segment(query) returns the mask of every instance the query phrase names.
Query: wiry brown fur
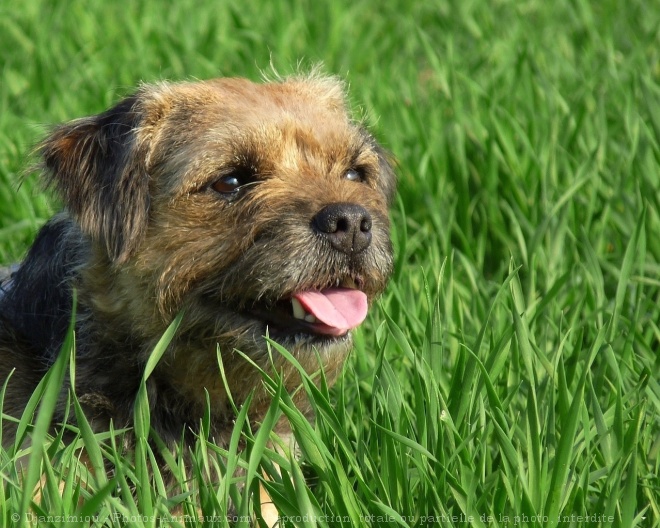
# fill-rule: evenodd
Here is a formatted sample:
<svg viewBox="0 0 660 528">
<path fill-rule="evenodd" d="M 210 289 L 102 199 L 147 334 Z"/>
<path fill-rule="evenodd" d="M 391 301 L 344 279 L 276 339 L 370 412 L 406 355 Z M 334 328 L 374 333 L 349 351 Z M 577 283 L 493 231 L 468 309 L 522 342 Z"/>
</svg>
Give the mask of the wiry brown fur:
<svg viewBox="0 0 660 528">
<path fill-rule="evenodd" d="M 240 404 L 253 389 L 257 394 L 251 416 L 257 423 L 268 404 L 259 373 L 234 351 L 238 349 L 267 369 L 266 323 L 253 318 L 299 291 L 321 289 L 339 284 L 363 290 L 371 302 L 384 288 L 392 267 L 387 210 L 394 192 L 394 176 L 384 153 L 367 131 L 348 117 L 342 84 L 332 78 L 311 76 L 258 84 L 236 78 L 193 83 L 147 85 L 106 112 L 59 126 L 40 146 L 45 178 L 63 200 L 66 209 L 43 228 L 23 264 L 0 294 L 0 383 L 16 368 L 8 386 L 4 412 L 18 417 L 37 383 L 57 356 L 71 313 L 72 288 L 78 291 L 76 390 L 97 428 L 131 426 L 134 399 L 147 356 L 177 313 L 183 309 L 185 316 L 174 341 L 148 383 L 153 427 L 166 442 L 177 442 L 183 429 L 196 429 L 205 407 L 205 388 L 210 394 L 213 436 L 220 444 L 228 439 L 233 417 L 218 369 L 216 353 L 219 346 L 233 399 Z M 361 252 L 339 251 L 313 227 L 315 215 L 329 204 L 357 204 L 371 215 L 370 244 Z M 351 347 L 350 334 L 336 339 L 299 333 L 295 334 L 268 324 L 270 335 L 287 347 L 310 372 L 318 369 L 316 350 L 320 353 L 328 378 L 333 381 Z M 212 186 L 222 175 L 248 175 L 250 181 L 235 196 L 218 193 Z M 292 392 L 299 381 L 293 368 L 276 355 L 275 366 L 283 371 Z M 348 170 L 357 170 L 362 181 L 347 179 Z M 307 412 L 302 398 L 297 403 Z"/>
</svg>

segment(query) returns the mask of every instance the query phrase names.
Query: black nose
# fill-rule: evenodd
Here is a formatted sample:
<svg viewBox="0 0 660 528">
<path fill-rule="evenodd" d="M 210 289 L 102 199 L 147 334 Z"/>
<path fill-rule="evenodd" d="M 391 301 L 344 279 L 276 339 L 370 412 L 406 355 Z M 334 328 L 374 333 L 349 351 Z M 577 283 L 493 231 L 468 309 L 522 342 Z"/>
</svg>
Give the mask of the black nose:
<svg viewBox="0 0 660 528">
<path fill-rule="evenodd" d="M 317 232 L 327 238 L 335 249 L 349 255 L 359 253 L 367 249 L 371 241 L 371 233 L 372 221 L 369 212 L 363 207 L 356 204 L 346 203 L 335 203 L 327 206 L 320 210 L 313 218 L 312 225 Z"/>
</svg>

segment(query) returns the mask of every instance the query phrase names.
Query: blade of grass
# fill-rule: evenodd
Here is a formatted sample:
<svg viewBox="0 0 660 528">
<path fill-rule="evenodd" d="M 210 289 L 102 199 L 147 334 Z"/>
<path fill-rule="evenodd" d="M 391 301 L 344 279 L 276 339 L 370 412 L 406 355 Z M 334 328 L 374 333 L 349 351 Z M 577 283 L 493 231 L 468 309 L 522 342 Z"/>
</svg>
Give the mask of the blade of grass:
<svg viewBox="0 0 660 528">
<path fill-rule="evenodd" d="M 547 528 L 555 528 L 559 521 L 562 495 L 570 469 L 573 453 L 574 442 L 580 415 L 580 407 L 584 405 L 583 394 L 590 366 L 599 351 L 606 337 L 607 327 L 602 327 L 599 331 L 590 351 L 589 356 L 583 366 L 584 370 L 579 381 L 577 388 L 574 392 L 572 402 L 569 409 L 560 416 L 562 423 L 562 430 L 554 461 L 548 496 L 544 508 L 544 513 L 549 519 Z"/>
<path fill-rule="evenodd" d="M 55 409 L 60 398 L 62 388 L 67 369 L 70 352 L 75 346 L 74 328 L 77 298 L 74 290 L 73 299 L 72 315 L 63 345 L 57 359 L 44 378 L 43 383 L 43 393 L 35 425 L 31 435 L 32 449 L 28 459 L 27 472 L 24 476 L 23 485 L 23 492 L 18 513 L 21 527 L 25 526 L 32 493 L 40 477 L 43 452 L 41 448 L 45 443 Z M 25 412 L 22 419 L 26 417 Z"/>
<path fill-rule="evenodd" d="M 148 517 L 154 517 L 152 490 L 149 485 L 151 481 L 147 461 L 153 454 L 148 443 L 150 424 L 150 415 L 147 391 L 147 380 L 164 354 L 174 337 L 183 317 L 184 313 L 180 312 L 171 323 L 152 351 L 145 365 L 144 371 L 134 405 L 135 458 L 135 467 L 137 482 L 137 494 L 141 511 Z"/>
<path fill-rule="evenodd" d="M 614 314 L 610 326 L 610 333 L 608 337 L 610 341 L 614 340 L 619 329 L 619 320 L 630 280 L 634 267 L 640 260 L 640 253 L 645 245 L 645 221 L 647 214 L 647 209 L 645 205 L 638 218 L 633 234 L 627 247 L 624 255 L 615 297 Z"/>
</svg>

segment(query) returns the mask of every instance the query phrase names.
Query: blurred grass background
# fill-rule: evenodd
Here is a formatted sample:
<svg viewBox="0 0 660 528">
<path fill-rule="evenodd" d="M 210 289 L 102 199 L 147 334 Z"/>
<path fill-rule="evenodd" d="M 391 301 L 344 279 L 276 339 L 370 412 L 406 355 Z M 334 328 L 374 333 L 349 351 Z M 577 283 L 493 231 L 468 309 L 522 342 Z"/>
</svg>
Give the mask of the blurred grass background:
<svg viewBox="0 0 660 528">
<path fill-rule="evenodd" d="M 308 452 L 311 489 L 297 494 L 283 482 L 273 483 L 282 512 L 314 514 L 307 526 L 660 526 L 660 47 L 660 5 L 645 1 L 532 0 L 316 1 L 86 1 L 0 0 L 0 259 L 6 263 L 19 260 L 39 227 L 59 206 L 41 192 L 36 175 L 28 175 L 18 188 L 32 145 L 56 123 L 103 110 L 142 81 L 199 79 L 241 75 L 257 80 L 272 67 L 284 75 L 322 62 L 326 71 L 346 78 L 355 110 L 398 160 L 399 196 L 392 215 L 397 264 L 391 285 L 357 337 L 357 347 L 342 381 L 330 395 L 336 415 L 321 414 L 314 432 L 298 433 L 323 445 L 323 465 Z M 21 493 L 5 456 L 2 513 L 7 524 Z M 344 513 L 351 521 L 323 520 L 319 514 Z"/>
</svg>

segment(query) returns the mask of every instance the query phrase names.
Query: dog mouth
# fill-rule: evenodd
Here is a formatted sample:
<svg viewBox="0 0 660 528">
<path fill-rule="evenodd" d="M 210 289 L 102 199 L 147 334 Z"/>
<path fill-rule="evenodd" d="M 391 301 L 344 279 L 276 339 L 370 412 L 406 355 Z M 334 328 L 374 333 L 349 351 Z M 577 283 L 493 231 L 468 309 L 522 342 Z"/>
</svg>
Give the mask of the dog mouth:
<svg viewBox="0 0 660 528">
<path fill-rule="evenodd" d="M 318 290 L 310 290 L 293 293 L 290 297 L 281 300 L 270 306 L 254 306 L 250 311 L 250 315 L 260 320 L 277 333 L 283 333 L 288 335 L 307 334 L 327 338 L 340 338 L 347 335 L 349 331 L 360 325 L 366 317 L 368 309 L 368 297 L 362 290 L 345 287 L 335 287 Z"/>
</svg>

